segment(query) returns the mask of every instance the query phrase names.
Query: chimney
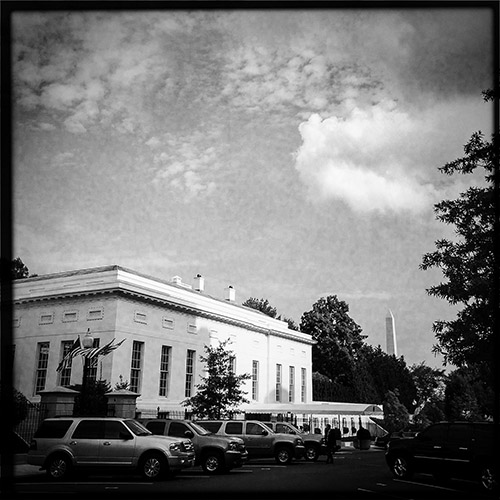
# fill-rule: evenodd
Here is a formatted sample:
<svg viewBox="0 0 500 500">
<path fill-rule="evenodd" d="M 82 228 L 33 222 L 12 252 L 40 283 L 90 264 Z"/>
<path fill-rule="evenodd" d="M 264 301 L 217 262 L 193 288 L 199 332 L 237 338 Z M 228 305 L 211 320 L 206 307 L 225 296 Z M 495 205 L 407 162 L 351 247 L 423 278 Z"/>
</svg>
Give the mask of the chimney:
<svg viewBox="0 0 500 500">
<path fill-rule="evenodd" d="M 193 287 L 195 291 L 203 292 L 204 290 L 204 277 L 201 275 L 199 274 L 198 273 L 194 279 L 194 283 Z"/>
<path fill-rule="evenodd" d="M 182 278 L 179 276 L 174 276 L 173 278 L 172 276 L 171 282 L 175 284 L 180 285 L 182 284 Z"/>
<path fill-rule="evenodd" d="M 226 300 L 230 302 L 235 302 L 235 290 L 230 284 L 225 290 L 225 300 Z"/>
</svg>

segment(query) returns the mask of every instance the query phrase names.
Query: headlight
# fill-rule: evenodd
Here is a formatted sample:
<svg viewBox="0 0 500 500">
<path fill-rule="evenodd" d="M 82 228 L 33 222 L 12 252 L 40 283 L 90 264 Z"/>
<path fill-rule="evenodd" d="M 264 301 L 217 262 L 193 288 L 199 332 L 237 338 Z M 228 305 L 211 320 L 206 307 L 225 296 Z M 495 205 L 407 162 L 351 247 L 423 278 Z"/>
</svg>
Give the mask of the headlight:
<svg viewBox="0 0 500 500">
<path fill-rule="evenodd" d="M 298 446 L 303 446 L 304 444 L 302 439 L 298 438 L 297 437 L 296 444 Z"/>
<path fill-rule="evenodd" d="M 232 451 L 239 451 L 239 447 L 237 442 L 230 442 L 229 445 L 229 450 Z"/>
<path fill-rule="evenodd" d="M 179 453 L 182 451 L 181 447 L 181 443 L 174 443 L 169 446 L 169 450 L 174 453 Z"/>
</svg>

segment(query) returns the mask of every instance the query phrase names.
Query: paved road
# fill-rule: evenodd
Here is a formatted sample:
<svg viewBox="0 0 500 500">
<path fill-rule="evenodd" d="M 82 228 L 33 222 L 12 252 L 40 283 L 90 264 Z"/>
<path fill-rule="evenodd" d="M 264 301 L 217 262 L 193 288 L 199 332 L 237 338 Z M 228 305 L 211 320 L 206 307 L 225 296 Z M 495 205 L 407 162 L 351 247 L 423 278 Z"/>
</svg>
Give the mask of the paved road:
<svg viewBox="0 0 500 500">
<path fill-rule="evenodd" d="M 333 465 L 325 463 L 324 458 L 316 463 L 298 461 L 289 466 L 279 466 L 272 460 L 254 460 L 243 467 L 221 476 L 205 476 L 199 467 L 184 471 L 174 479 L 157 483 L 147 482 L 133 475 L 113 476 L 90 475 L 61 483 L 52 483 L 35 467 L 24 465 L 15 465 L 17 497 L 24 499 L 62 499 L 85 498 L 90 500 L 104 498 L 132 498 L 141 500 L 161 498 L 166 500 L 217 499 L 250 499 L 263 500 L 268 498 L 277 499 L 311 499 L 412 500 L 454 500 L 487 499 L 475 483 L 455 481 L 445 485 L 436 484 L 430 475 L 416 475 L 413 481 L 399 481 L 394 479 L 385 464 L 383 451 L 373 448 L 367 452 L 345 447 L 335 458 Z"/>
</svg>

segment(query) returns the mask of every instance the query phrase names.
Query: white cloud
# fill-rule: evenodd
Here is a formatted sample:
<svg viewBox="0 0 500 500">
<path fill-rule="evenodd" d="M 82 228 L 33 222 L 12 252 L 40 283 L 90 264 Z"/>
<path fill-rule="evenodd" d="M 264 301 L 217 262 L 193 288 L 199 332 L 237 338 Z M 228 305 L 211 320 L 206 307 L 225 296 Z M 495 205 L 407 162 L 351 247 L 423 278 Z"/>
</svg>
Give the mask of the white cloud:
<svg viewBox="0 0 500 500">
<path fill-rule="evenodd" d="M 367 111 L 356 108 L 345 118 L 331 117 L 323 120 L 319 115 L 313 114 L 307 122 L 303 122 L 299 127 L 302 138 L 302 144 L 296 156 L 296 167 L 303 182 L 308 186 L 310 196 L 317 200 L 333 199 L 342 201 L 356 211 L 365 212 L 377 211 L 382 213 L 403 211 L 418 212 L 431 208 L 436 192 L 432 185 L 414 175 L 419 166 L 418 157 L 414 157 L 415 147 L 408 149 L 411 140 L 420 141 L 425 135 L 419 135 L 418 125 L 405 114 L 393 109 L 393 103 L 388 102 L 375 106 Z"/>
</svg>

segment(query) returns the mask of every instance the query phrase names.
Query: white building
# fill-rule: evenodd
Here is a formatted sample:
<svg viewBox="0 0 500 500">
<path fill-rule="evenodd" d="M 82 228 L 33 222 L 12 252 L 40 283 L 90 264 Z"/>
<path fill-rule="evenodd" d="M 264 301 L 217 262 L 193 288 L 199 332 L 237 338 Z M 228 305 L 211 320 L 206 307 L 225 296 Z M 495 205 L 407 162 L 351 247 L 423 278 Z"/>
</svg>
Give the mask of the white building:
<svg viewBox="0 0 500 500">
<path fill-rule="evenodd" d="M 226 288 L 224 300 L 208 296 L 204 291 L 204 278 L 198 274 L 188 286 L 178 276 L 166 281 L 148 276 L 117 266 L 109 266 L 14 280 L 13 299 L 14 387 L 35 403 L 40 400 L 39 391 L 81 383 L 83 374 L 82 357 L 75 357 L 70 367 L 59 372 L 55 370 L 77 337 L 83 338 L 89 329 L 97 345 L 103 346 L 112 340 L 124 341 L 121 346 L 92 365 L 90 372 L 92 377 L 105 380 L 113 387 L 121 378 L 130 383 L 130 390 L 138 393 L 137 411 L 143 413 L 184 411 L 181 402 L 193 394 L 205 370 L 199 356 L 206 354 L 204 347 L 230 338 L 229 349 L 235 353 L 235 372 L 252 374 L 244 387 L 250 402 L 242 407 L 246 414 L 299 415 L 299 422 L 309 421 L 322 428 L 327 419 L 350 422 L 361 415 L 381 414 L 381 409 L 371 405 L 357 405 L 314 403 L 312 399 L 312 347 L 314 342 L 309 335 L 289 329 L 287 323 L 270 317 L 256 310 L 236 304 L 233 287 Z"/>
</svg>

